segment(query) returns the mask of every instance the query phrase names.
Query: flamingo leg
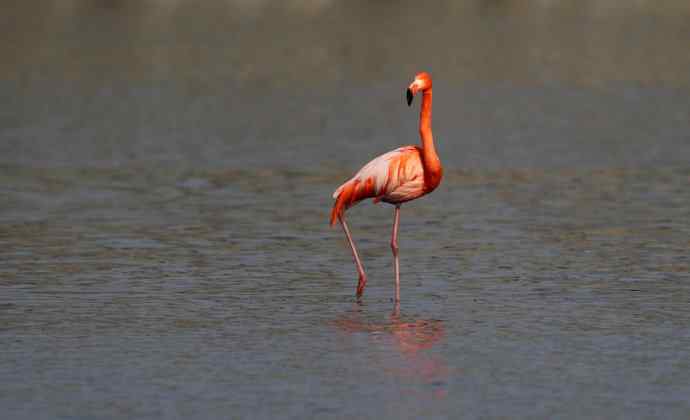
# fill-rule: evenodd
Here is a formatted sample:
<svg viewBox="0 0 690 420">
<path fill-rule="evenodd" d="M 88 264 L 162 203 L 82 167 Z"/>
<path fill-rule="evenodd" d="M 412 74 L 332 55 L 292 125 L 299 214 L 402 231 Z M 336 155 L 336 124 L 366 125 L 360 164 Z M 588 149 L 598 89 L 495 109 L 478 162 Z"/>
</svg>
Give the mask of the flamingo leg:
<svg viewBox="0 0 690 420">
<path fill-rule="evenodd" d="M 391 320 L 397 323 L 399 323 L 400 319 L 400 303 L 399 301 L 395 301 L 394 305 L 394 309 L 390 316 Z"/>
<path fill-rule="evenodd" d="M 361 297 L 367 282 L 366 275 L 351 235 L 347 224 L 344 217 L 340 216 L 339 218 L 342 227 L 345 233 L 352 251 L 354 259 L 357 269 L 359 276 L 357 288 L 356 293 L 357 297 Z"/>
<path fill-rule="evenodd" d="M 398 302 L 400 301 L 400 289 L 399 266 L 399 256 L 398 237 L 398 233 L 400 213 L 400 205 L 396 205 L 395 210 L 393 232 L 392 231 L 391 247 L 394 258 L 395 282 L 395 301 Z"/>
</svg>

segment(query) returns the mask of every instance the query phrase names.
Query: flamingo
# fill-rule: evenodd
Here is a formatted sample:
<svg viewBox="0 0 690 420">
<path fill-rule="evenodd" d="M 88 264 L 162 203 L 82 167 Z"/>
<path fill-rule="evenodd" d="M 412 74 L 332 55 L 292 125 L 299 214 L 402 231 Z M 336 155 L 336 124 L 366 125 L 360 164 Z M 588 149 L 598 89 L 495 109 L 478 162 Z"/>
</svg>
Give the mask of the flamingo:
<svg viewBox="0 0 690 420">
<path fill-rule="evenodd" d="M 400 300 L 400 279 L 398 233 L 401 204 L 422 197 L 437 188 L 442 179 L 443 169 L 435 149 L 431 127 L 432 101 L 432 80 L 429 73 L 421 72 L 416 75 L 406 92 L 408 106 L 411 106 L 414 96 L 419 92 L 423 93 L 419 124 L 419 131 L 421 139 L 421 146 L 404 146 L 377 157 L 360 169 L 353 177 L 337 188 L 333 194 L 335 201 L 331 212 L 330 223 L 332 227 L 338 219 L 350 245 L 359 277 L 356 292 L 358 299 L 362 296 L 367 280 L 364 269 L 345 218 L 345 211 L 361 201 L 370 198 L 376 203 L 381 201 L 394 205 L 394 218 L 391 242 L 391 247 L 394 259 L 395 283 L 395 302 Z"/>
</svg>

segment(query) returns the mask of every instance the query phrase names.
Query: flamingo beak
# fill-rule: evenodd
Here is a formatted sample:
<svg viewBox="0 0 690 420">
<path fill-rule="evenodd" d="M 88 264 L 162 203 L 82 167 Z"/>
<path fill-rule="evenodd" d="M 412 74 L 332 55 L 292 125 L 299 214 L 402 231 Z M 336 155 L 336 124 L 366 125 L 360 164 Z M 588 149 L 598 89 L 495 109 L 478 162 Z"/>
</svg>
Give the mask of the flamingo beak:
<svg viewBox="0 0 690 420">
<path fill-rule="evenodd" d="M 411 89 L 409 87 L 406 92 L 406 95 L 408 106 L 411 106 L 414 96 L 414 95 Z"/>
</svg>

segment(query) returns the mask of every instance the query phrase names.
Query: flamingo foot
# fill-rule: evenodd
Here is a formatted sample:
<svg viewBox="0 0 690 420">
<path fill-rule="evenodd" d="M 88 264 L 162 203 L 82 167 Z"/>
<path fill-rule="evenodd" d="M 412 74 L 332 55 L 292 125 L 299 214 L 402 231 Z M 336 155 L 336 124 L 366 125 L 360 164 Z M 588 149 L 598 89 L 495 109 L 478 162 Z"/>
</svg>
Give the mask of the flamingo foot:
<svg viewBox="0 0 690 420">
<path fill-rule="evenodd" d="M 361 274 L 360 274 L 357 287 L 356 295 L 358 298 L 362 296 L 366 285 L 367 280 L 365 275 Z"/>
</svg>

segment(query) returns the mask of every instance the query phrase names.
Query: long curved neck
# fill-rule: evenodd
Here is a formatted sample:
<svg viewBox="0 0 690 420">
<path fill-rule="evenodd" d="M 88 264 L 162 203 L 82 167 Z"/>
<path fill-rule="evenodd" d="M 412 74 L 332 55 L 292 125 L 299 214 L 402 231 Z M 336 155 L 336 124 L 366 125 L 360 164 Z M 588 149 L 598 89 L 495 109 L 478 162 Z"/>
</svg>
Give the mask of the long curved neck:
<svg viewBox="0 0 690 420">
<path fill-rule="evenodd" d="M 428 89 L 423 92 L 419 126 L 419 131 L 422 143 L 423 155 L 423 162 L 425 173 L 425 182 L 428 188 L 433 189 L 439 184 L 442 176 L 442 167 L 434 145 L 433 136 L 431 127 L 432 111 L 432 89 Z"/>
</svg>

